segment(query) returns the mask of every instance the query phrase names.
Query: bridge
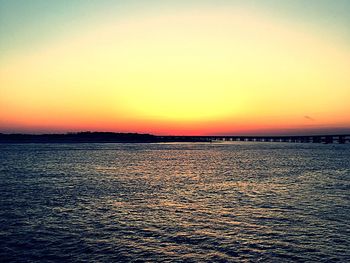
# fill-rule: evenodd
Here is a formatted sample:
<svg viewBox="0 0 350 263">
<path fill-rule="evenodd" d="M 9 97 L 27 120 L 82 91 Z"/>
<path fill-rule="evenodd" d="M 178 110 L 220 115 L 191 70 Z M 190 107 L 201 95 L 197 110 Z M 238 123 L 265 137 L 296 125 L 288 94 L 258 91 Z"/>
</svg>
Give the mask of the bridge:
<svg viewBox="0 0 350 263">
<path fill-rule="evenodd" d="M 296 143 L 321 143 L 326 144 L 337 143 L 341 144 L 350 143 L 350 134 L 338 134 L 334 135 L 308 135 L 278 136 L 158 136 L 165 141 L 181 141 L 214 142 L 267 142 L 273 142 Z"/>
</svg>

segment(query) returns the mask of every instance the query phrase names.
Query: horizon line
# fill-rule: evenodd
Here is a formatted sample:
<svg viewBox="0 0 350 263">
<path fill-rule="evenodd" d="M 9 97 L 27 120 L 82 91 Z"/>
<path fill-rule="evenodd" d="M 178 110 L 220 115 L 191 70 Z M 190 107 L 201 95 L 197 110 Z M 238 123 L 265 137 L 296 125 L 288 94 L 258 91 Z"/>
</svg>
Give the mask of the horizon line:
<svg viewBox="0 0 350 263">
<path fill-rule="evenodd" d="M 54 135 L 70 135 L 89 134 L 87 133 L 94 134 L 103 134 L 138 135 L 150 135 L 156 137 L 296 137 L 301 136 L 299 137 L 308 136 L 350 136 L 350 131 L 346 132 L 336 132 L 314 133 L 306 132 L 306 133 L 282 134 L 254 133 L 248 134 L 250 133 L 234 134 L 218 134 L 196 135 L 192 135 L 170 134 L 163 134 L 159 135 L 159 134 L 146 133 L 132 132 L 133 131 L 127 132 L 103 131 L 91 131 L 87 130 L 85 131 L 80 131 L 55 132 L 49 133 L 50 132 L 41 133 L 16 132 L 9 133 L 1 132 L 0 131 L 0 135 L 29 135 L 33 136 Z"/>
</svg>

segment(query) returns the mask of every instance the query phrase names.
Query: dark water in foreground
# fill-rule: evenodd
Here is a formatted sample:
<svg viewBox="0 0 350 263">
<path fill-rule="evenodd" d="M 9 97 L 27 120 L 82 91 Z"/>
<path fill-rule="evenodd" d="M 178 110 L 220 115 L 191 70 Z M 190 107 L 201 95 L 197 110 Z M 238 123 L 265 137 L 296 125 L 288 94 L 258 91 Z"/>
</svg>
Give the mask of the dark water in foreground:
<svg viewBox="0 0 350 263">
<path fill-rule="evenodd" d="M 115 262 L 125 261 L 230 262 L 346 262 L 350 260 L 350 145 L 293 144 L 275 143 L 233 143 L 229 144 L 38 144 L 19 145 L 0 144 L 0 261 L 5 262 L 17 261 L 22 262 L 34 261 Z"/>
</svg>

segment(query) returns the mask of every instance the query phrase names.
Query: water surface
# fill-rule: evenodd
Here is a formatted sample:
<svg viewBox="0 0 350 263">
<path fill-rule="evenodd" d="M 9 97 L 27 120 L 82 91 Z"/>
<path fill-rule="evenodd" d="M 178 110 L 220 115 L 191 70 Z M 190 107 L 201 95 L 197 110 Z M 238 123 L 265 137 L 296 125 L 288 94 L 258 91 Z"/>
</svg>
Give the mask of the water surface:
<svg viewBox="0 0 350 263">
<path fill-rule="evenodd" d="M 141 144 L 0 144 L 0 258 L 4 261 L 101 262 L 131 261 L 214 262 L 345 262 L 350 260 L 350 145 L 295 144 L 289 143 L 236 143 Z"/>
</svg>

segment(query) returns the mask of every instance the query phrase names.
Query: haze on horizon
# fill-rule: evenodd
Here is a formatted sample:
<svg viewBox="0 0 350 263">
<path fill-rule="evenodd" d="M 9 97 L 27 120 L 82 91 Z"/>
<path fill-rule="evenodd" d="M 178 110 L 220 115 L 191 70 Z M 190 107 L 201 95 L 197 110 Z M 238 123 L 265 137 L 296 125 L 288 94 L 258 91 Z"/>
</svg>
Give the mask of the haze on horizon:
<svg viewBox="0 0 350 263">
<path fill-rule="evenodd" d="M 188 135 L 221 134 L 244 134 L 319 132 L 350 132 L 350 1 L 344 0 L 304 0 L 199 1 L 195 0 L 181 1 L 142 0 L 120 1 L 104 0 L 98 1 L 0 0 L 0 132 L 63 132 L 84 130 Z"/>
</svg>

